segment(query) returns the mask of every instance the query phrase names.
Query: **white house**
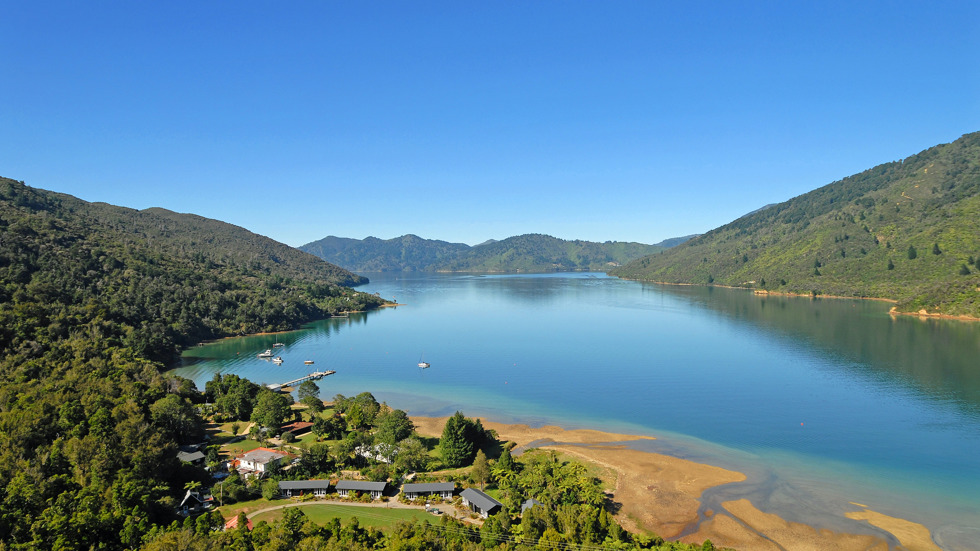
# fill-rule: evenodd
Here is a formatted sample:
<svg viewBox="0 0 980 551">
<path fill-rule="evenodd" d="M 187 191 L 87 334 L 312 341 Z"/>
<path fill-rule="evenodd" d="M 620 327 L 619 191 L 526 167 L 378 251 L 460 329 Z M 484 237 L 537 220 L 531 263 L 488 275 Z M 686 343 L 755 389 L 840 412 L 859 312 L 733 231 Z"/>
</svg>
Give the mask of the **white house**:
<svg viewBox="0 0 980 551">
<path fill-rule="evenodd" d="M 287 455 L 281 452 L 266 448 L 258 448 L 245 454 L 238 459 L 238 471 L 246 474 L 251 473 L 261 476 L 275 466 L 280 464 Z"/>
</svg>

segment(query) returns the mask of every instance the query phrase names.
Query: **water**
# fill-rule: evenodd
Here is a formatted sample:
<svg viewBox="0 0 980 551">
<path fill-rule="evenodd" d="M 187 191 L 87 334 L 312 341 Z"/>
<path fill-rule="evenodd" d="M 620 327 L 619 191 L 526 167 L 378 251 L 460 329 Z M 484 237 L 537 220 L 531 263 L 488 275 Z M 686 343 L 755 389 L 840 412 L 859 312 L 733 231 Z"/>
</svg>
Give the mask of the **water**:
<svg viewBox="0 0 980 551">
<path fill-rule="evenodd" d="M 404 306 L 318 322 L 299 332 L 232 339 L 187 351 L 177 371 L 201 387 L 217 373 L 231 372 L 265 383 L 284 382 L 316 369 L 334 369 L 339 373 L 319 382 L 324 397 L 366 391 L 414 415 L 448 415 L 457 410 L 502 421 L 595 428 L 661 437 L 641 446 L 745 472 L 750 480 L 711 491 L 704 498 L 710 504 L 742 497 L 785 518 L 857 533 L 867 526 L 841 517 L 853 500 L 884 513 L 925 523 L 947 549 L 975 548 L 980 537 L 980 381 L 980 324 L 888 316 L 888 303 L 758 296 L 735 290 L 648 285 L 591 274 L 483 275 L 435 274 L 368 274 L 373 282 L 359 289 L 395 299 Z M 277 341 L 285 343 L 281 367 L 254 356 Z M 416 366 L 422 354 L 432 367 L 423 371 Z"/>
</svg>

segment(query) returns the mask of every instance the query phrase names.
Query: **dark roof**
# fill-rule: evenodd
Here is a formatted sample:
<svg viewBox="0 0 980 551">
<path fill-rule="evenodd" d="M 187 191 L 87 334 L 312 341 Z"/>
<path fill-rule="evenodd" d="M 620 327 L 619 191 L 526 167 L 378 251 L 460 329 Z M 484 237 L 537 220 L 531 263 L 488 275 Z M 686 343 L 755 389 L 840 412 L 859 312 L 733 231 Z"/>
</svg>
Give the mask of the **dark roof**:
<svg viewBox="0 0 980 551">
<path fill-rule="evenodd" d="M 363 481 L 343 480 L 339 480 L 335 486 L 337 490 L 369 491 L 384 491 L 387 486 L 387 482 L 375 482 Z"/>
<path fill-rule="evenodd" d="M 279 489 L 301 490 L 314 489 L 328 489 L 330 486 L 330 480 L 301 480 L 299 481 L 279 481 Z"/>
<path fill-rule="evenodd" d="M 177 458 L 181 461 L 191 463 L 201 460 L 205 459 L 206 456 L 200 451 L 189 452 L 181 451 L 177 453 Z"/>
<path fill-rule="evenodd" d="M 502 507 L 503 504 L 481 491 L 473 488 L 467 488 L 462 491 L 460 495 L 469 502 L 474 504 L 482 511 L 489 511 L 496 507 Z"/>
<path fill-rule="evenodd" d="M 403 493 L 416 492 L 436 492 L 455 491 L 455 482 L 441 482 L 439 483 L 412 483 L 404 484 L 402 488 Z"/>
</svg>

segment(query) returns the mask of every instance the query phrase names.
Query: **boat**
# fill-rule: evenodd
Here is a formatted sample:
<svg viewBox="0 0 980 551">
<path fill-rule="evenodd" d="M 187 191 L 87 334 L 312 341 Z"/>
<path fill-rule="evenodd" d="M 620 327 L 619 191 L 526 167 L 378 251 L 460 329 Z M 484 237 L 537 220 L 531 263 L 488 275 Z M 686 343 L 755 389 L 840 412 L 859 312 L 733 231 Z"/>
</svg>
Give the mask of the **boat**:
<svg viewBox="0 0 980 551">
<path fill-rule="evenodd" d="M 267 349 L 266 351 L 258 354 L 257 357 L 262 358 L 272 358 L 273 354 L 271 349 Z"/>
<path fill-rule="evenodd" d="M 278 356 L 274 358 L 273 357 L 272 362 L 277 364 L 278 365 L 283 363 L 283 358 L 282 360 L 281 356 Z"/>
<path fill-rule="evenodd" d="M 312 360 L 308 360 L 304 361 L 305 366 L 306 365 L 310 365 L 314 364 L 314 361 Z"/>
<path fill-rule="evenodd" d="M 420 355 L 420 360 L 417 366 L 421 369 L 425 369 L 430 367 L 430 363 L 423 361 L 422 355 L 421 357 Z"/>
<path fill-rule="evenodd" d="M 283 347 L 285 346 L 284 343 L 281 343 L 277 342 L 273 344 L 273 346 L 274 348 L 279 347 Z"/>
</svg>

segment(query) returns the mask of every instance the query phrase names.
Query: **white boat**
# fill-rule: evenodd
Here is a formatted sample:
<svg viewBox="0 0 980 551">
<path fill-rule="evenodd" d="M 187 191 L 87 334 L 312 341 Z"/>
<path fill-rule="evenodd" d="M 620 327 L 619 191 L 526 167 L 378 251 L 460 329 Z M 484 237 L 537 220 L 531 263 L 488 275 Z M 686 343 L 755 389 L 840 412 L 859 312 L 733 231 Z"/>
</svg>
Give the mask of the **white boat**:
<svg viewBox="0 0 980 551">
<path fill-rule="evenodd" d="M 425 369 L 430 367 L 430 363 L 423 361 L 422 356 L 420 356 L 420 360 L 417 366 L 421 369 Z"/>
<path fill-rule="evenodd" d="M 269 358 L 273 357 L 273 354 L 271 349 L 267 349 L 266 351 L 258 354 L 257 357 L 262 358 Z"/>
<path fill-rule="evenodd" d="M 272 362 L 277 364 L 281 364 L 283 363 L 283 359 L 279 356 L 278 356 L 274 358 L 273 357 Z"/>
<path fill-rule="evenodd" d="M 310 365 L 314 364 L 314 361 L 312 360 L 308 360 L 304 361 L 305 366 L 306 365 Z"/>
<path fill-rule="evenodd" d="M 274 343 L 273 345 L 274 349 L 276 347 L 283 347 L 284 345 L 284 343 L 282 343 L 276 342 L 278 343 Z"/>
</svg>

